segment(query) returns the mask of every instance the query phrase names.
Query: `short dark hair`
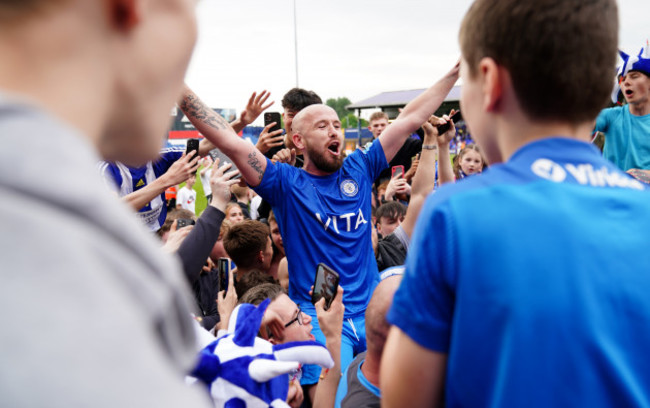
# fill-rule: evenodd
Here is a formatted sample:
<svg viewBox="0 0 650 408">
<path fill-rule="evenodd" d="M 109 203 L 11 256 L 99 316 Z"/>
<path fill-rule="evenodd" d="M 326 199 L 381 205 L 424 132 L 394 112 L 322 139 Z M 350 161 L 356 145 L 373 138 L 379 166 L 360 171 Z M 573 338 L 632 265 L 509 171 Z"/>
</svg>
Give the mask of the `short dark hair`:
<svg viewBox="0 0 650 408">
<path fill-rule="evenodd" d="M 390 201 L 381 205 L 377 210 L 375 216 L 378 223 L 382 217 L 389 218 L 395 218 L 403 216 L 406 214 L 406 206 L 399 202 L 395 201 Z"/>
<path fill-rule="evenodd" d="M 247 268 L 254 266 L 257 254 L 265 249 L 270 236 L 269 227 L 259 221 L 249 220 L 245 220 L 232 226 L 223 238 L 223 242 L 224 248 L 232 260 L 238 267 Z"/>
<path fill-rule="evenodd" d="M 286 294 L 286 292 L 279 284 L 273 283 L 264 283 L 251 288 L 245 292 L 243 296 L 240 298 L 239 303 L 247 303 L 255 305 L 258 305 L 267 299 L 275 300 L 278 297 L 283 294 Z"/>
<path fill-rule="evenodd" d="M 298 112 L 308 106 L 316 104 L 323 104 L 322 100 L 315 92 L 307 90 L 300 88 L 293 88 L 285 94 L 282 100 L 282 108 L 292 110 Z"/>
<path fill-rule="evenodd" d="M 277 281 L 273 277 L 268 274 L 257 269 L 253 269 L 242 275 L 238 277 L 235 287 L 238 298 L 242 298 L 244 294 L 248 292 L 251 289 L 262 284 L 266 283 L 277 284 Z"/>
<path fill-rule="evenodd" d="M 514 91 L 523 110 L 533 121 L 547 120 L 578 124 L 593 120 L 606 105 L 612 90 L 612 77 L 616 67 L 618 40 L 618 12 L 615 0 L 539 0 L 531 1 L 509 0 L 475 0 L 462 21 L 459 38 L 463 57 L 467 63 L 470 76 L 475 78 L 481 58 L 488 57 L 507 69 L 512 79 Z"/>
</svg>

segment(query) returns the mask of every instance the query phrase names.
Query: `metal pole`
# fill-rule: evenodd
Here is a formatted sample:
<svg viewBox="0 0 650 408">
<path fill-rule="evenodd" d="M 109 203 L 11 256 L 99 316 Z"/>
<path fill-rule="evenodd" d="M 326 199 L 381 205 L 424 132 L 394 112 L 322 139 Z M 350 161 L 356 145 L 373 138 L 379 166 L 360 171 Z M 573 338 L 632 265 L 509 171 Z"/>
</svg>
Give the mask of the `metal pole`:
<svg viewBox="0 0 650 408">
<path fill-rule="evenodd" d="M 295 60 L 295 69 L 296 83 L 296 87 L 299 87 L 299 80 L 298 59 L 298 49 L 297 28 L 297 21 L 296 4 L 296 0 L 293 0 L 294 16 L 294 32 Z"/>
<path fill-rule="evenodd" d="M 358 125 L 358 146 L 361 147 L 362 147 L 362 143 L 361 126 L 361 117 L 360 115 L 361 109 L 357 109 Z"/>
</svg>

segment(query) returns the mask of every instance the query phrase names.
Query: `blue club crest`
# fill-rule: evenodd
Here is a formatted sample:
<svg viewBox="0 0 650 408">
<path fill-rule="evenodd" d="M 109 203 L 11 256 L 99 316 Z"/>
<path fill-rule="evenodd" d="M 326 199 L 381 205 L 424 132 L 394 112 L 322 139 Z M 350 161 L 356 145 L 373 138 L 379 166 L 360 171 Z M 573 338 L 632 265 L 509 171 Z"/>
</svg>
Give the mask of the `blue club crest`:
<svg viewBox="0 0 650 408">
<path fill-rule="evenodd" d="M 359 190 L 359 186 L 358 185 L 355 181 L 350 179 L 346 179 L 341 183 L 340 188 L 342 194 L 348 197 L 354 197 L 358 194 Z"/>
</svg>

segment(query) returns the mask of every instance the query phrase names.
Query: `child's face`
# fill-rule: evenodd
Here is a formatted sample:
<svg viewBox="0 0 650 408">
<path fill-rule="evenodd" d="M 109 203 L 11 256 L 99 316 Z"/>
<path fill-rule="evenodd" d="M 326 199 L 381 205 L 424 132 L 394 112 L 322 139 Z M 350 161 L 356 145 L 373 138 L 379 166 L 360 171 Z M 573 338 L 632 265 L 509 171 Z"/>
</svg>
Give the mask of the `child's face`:
<svg viewBox="0 0 650 408">
<path fill-rule="evenodd" d="M 630 104 L 644 104 L 649 102 L 650 94 L 650 78 L 641 72 L 636 71 L 632 71 L 625 76 L 621 84 L 621 88 L 626 100 Z"/>
<path fill-rule="evenodd" d="M 464 154 L 460 161 L 460 166 L 462 171 L 467 175 L 469 175 L 481 172 L 483 167 L 483 163 L 481 155 L 477 152 L 473 150 L 467 150 Z"/>
</svg>

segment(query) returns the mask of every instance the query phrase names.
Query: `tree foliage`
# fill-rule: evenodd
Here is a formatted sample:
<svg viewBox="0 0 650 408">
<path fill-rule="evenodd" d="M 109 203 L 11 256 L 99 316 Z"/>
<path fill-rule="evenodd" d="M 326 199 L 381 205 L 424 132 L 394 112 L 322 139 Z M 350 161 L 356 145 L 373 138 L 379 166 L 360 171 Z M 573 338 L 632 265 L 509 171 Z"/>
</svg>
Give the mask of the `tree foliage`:
<svg viewBox="0 0 650 408">
<path fill-rule="evenodd" d="M 345 108 L 346 106 L 351 104 L 351 101 L 346 97 L 340 97 L 335 99 L 333 98 L 327 99 L 326 104 L 335 110 L 337 114 L 341 121 L 343 128 L 358 128 L 358 120 L 357 116 L 352 113 Z M 362 127 L 367 127 L 368 123 L 366 120 L 362 119 L 361 124 Z"/>
</svg>

